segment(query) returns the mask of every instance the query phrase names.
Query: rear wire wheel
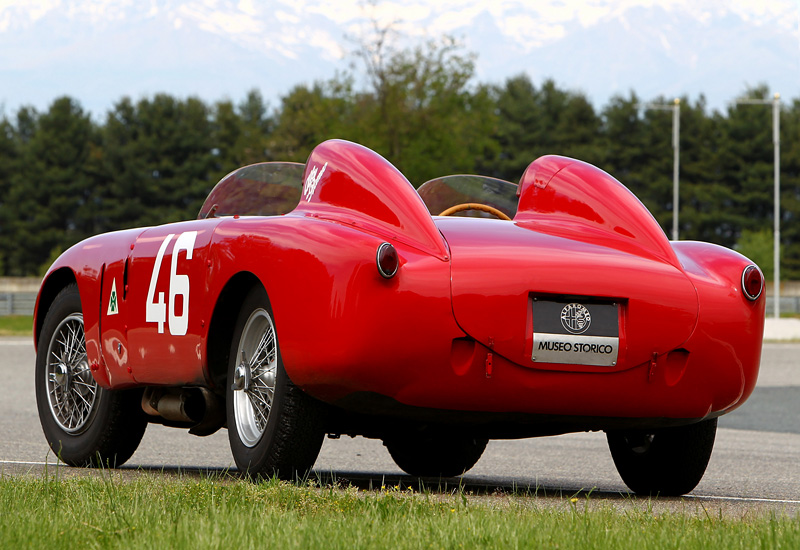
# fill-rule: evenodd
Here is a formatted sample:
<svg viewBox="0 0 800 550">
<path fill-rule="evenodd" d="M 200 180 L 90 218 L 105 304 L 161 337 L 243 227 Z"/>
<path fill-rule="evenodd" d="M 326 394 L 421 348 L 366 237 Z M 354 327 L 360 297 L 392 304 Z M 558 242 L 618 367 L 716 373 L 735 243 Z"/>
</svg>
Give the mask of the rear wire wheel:
<svg viewBox="0 0 800 550">
<path fill-rule="evenodd" d="M 488 444 L 488 440 L 464 435 L 431 434 L 424 436 L 419 435 L 389 438 L 384 440 L 384 444 L 395 462 L 402 470 L 411 475 L 419 477 L 453 477 L 461 475 L 472 468 L 479 460 Z"/>
<path fill-rule="evenodd" d="M 87 359 L 83 317 L 79 293 L 76 285 L 72 284 L 64 288 L 54 300 L 45 317 L 37 348 L 35 390 L 40 421 L 46 438 L 53 452 L 65 463 L 72 466 L 113 467 L 120 466 L 132 456 L 141 440 L 147 425 L 146 417 L 140 407 L 141 391 L 135 390 L 116 391 L 102 389 L 94 379 Z"/>
<path fill-rule="evenodd" d="M 284 369 L 272 311 L 266 292 L 259 286 L 250 291 L 241 308 L 234 331 L 229 359 L 226 407 L 231 450 L 237 467 L 248 476 L 255 478 L 277 477 L 291 479 L 304 476 L 312 468 L 321 448 L 324 435 L 323 406 L 292 383 Z"/>
<path fill-rule="evenodd" d="M 663 429 L 651 432 L 608 432 L 607 437 L 610 451 L 617 469 L 625 484 L 635 493 L 643 495 L 679 496 L 692 491 L 703 477 L 713 449 L 717 424 L 717 418 L 685 426 Z"/>
</svg>

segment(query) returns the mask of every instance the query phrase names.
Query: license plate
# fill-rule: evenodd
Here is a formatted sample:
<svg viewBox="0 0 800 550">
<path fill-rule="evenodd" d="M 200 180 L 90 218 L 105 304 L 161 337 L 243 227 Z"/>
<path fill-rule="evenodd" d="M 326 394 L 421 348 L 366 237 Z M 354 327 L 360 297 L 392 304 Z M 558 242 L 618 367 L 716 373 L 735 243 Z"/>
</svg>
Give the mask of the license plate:
<svg viewBox="0 0 800 550">
<path fill-rule="evenodd" d="M 557 301 L 534 299 L 532 303 L 533 313 L 533 343 L 532 360 L 541 363 L 569 364 L 593 366 L 615 366 L 618 358 L 619 348 L 619 316 L 617 303 L 573 300 Z"/>
</svg>

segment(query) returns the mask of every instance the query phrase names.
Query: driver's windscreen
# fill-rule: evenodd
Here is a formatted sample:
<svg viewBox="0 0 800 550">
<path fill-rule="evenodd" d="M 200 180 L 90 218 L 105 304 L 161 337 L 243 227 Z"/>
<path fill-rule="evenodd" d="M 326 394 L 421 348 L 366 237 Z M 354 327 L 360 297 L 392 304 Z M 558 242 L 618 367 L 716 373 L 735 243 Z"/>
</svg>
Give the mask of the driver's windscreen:
<svg viewBox="0 0 800 550">
<path fill-rule="evenodd" d="M 246 166 L 228 175 L 214 187 L 205 202 L 198 217 L 217 216 L 248 215 L 269 216 L 286 214 L 294 209 L 299 202 L 302 189 L 303 164 L 283 162 L 271 162 Z"/>
<path fill-rule="evenodd" d="M 432 215 L 436 216 L 451 207 L 459 204 L 472 203 L 484 204 L 495 208 L 512 218 L 516 214 L 518 199 L 517 194 L 517 185 L 510 182 L 490 177 L 473 175 L 454 175 L 430 180 L 419 187 L 418 192 Z M 472 210 L 467 210 L 456 215 L 475 217 L 495 217 L 488 213 Z"/>
</svg>

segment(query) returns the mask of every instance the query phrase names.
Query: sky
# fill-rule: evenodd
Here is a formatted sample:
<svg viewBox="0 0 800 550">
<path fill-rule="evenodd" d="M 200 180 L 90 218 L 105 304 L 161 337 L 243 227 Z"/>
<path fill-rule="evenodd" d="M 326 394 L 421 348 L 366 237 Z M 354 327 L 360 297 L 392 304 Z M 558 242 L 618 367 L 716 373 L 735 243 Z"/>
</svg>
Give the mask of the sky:
<svg viewBox="0 0 800 550">
<path fill-rule="evenodd" d="M 614 95 L 635 92 L 644 98 L 704 95 L 710 107 L 721 109 L 749 86 L 765 83 L 788 98 L 800 97 L 800 0 L 535 0 L 446 0 L 425 2 L 417 0 L 373 1 L 351 0 L 0 0 L 0 109 L 10 115 L 23 104 L 45 109 L 59 95 L 69 94 L 98 116 L 125 95 L 138 99 L 161 91 L 180 96 L 197 95 L 207 100 L 242 99 L 248 90 L 256 87 L 275 106 L 293 85 L 327 79 L 351 66 L 355 41 L 369 31 L 370 21 L 392 26 L 407 44 L 448 33 L 462 42 L 467 50 L 477 53 L 477 79 L 501 84 L 504 79 L 524 71 L 537 83 L 552 77 L 560 86 L 586 94 L 598 109 Z"/>
</svg>

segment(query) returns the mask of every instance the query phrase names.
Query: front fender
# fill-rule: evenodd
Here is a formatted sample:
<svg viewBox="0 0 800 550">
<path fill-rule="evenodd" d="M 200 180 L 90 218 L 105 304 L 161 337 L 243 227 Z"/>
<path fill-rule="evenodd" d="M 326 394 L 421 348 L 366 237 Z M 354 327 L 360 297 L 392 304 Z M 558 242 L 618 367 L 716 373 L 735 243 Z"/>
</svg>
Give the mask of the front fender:
<svg viewBox="0 0 800 550">
<path fill-rule="evenodd" d="M 107 263 L 126 256 L 137 237 L 144 229 L 138 228 L 91 237 L 68 249 L 54 262 L 45 275 L 37 297 L 34 315 L 34 341 L 37 346 L 44 320 L 52 302 L 60 291 L 69 284 L 76 282 L 80 296 L 83 312 L 87 357 L 96 381 L 103 387 L 107 388 L 111 386 L 110 378 L 104 369 L 98 368 L 101 364 L 100 333 L 99 323 L 102 306 L 101 286 L 104 269 Z"/>
</svg>

